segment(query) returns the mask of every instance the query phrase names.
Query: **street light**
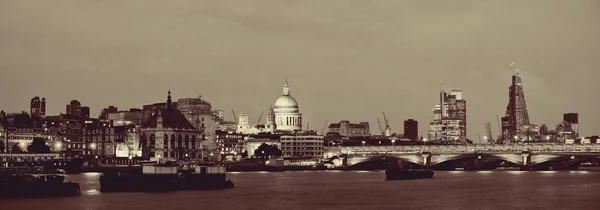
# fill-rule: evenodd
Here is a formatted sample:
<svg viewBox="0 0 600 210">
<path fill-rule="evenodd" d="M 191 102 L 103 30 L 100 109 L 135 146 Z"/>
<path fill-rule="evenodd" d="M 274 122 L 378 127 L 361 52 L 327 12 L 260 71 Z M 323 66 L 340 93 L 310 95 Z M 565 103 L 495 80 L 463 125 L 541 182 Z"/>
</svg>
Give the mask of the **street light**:
<svg viewBox="0 0 600 210">
<path fill-rule="evenodd" d="M 60 150 L 62 147 L 62 143 L 60 142 L 56 142 L 55 147 L 56 149 Z"/>
<path fill-rule="evenodd" d="M 362 141 L 362 145 L 365 146 L 366 141 Z"/>
<path fill-rule="evenodd" d="M 395 141 L 397 140 L 393 139 L 392 138 L 391 142 L 393 146 L 395 145 Z"/>
</svg>

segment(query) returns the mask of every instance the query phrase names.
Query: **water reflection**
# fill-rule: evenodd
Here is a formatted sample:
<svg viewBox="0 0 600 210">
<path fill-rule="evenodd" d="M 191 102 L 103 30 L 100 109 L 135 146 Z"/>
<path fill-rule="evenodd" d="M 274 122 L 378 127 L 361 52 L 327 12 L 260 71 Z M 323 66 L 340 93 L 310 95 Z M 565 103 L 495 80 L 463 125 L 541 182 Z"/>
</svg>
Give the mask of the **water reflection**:
<svg viewBox="0 0 600 210">
<path fill-rule="evenodd" d="M 51 209 L 140 209 L 148 210 L 157 209 L 194 209 L 201 205 L 210 205 L 208 209 L 283 209 L 287 210 L 310 209 L 450 209 L 595 209 L 600 193 L 589 193 L 600 190 L 600 174 L 586 171 L 559 172 L 495 171 L 479 171 L 475 172 L 463 171 L 436 171 L 434 179 L 391 181 L 386 181 L 382 172 L 370 173 L 366 171 L 351 172 L 343 171 L 330 171 L 335 173 L 312 171 L 303 172 L 253 173 L 228 173 L 227 175 L 237 186 L 233 189 L 208 191 L 188 191 L 161 193 L 100 193 L 99 173 L 89 173 L 77 175 L 68 175 L 68 180 L 80 183 L 82 195 L 75 197 L 36 199 L 20 199 L 2 200 L 0 209 L 39 209 L 51 207 Z M 564 202 L 570 200 L 577 200 L 577 202 Z"/>
</svg>

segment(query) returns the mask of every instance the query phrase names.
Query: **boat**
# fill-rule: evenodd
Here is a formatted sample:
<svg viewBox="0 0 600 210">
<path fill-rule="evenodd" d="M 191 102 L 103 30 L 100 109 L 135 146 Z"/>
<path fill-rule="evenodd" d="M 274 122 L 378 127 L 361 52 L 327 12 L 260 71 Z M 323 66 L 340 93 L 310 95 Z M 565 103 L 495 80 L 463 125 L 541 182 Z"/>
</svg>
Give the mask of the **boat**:
<svg viewBox="0 0 600 210">
<path fill-rule="evenodd" d="M 395 168 L 393 169 L 387 169 L 386 172 L 386 180 L 403 180 L 418 179 L 433 178 L 434 172 L 433 170 L 425 169 L 407 169 Z"/>
<path fill-rule="evenodd" d="M 49 197 L 72 196 L 76 196 L 81 194 L 79 183 L 64 182 L 65 178 L 63 175 L 49 174 L 36 175 L 34 174 L 20 174 L 0 173 L 0 198 L 14 198 Z"/>
<path fill-rule="evenodd" d="M 78 173 L 85 162 L 85 158 L 72 158 L 60 157 L 60 155 L 55 153 L 33 154 L 18 154 L 12 153 L 14 154 L 0 154 L 0 167 L 35 166 L 42 166 L 49 169 L 59 169 L 63 170 L 68 174 Z"/>
<path fill-rule="evenodd" d="M 196 190 L 219 189 L 234 188 L 234 183 L 226 179 L 226 170 L 224 166 L 214 166 L 188 165 L 182 166 L 178 163 L 174 161 L 159 162 L 150 163 L 146 163 L 136 170 L 130 170 L 126 172 L 117 172 L 115 171 L 103 173 L 100 177 L 101 192 L 137 192 L 160 191 Z"/>
</svg>

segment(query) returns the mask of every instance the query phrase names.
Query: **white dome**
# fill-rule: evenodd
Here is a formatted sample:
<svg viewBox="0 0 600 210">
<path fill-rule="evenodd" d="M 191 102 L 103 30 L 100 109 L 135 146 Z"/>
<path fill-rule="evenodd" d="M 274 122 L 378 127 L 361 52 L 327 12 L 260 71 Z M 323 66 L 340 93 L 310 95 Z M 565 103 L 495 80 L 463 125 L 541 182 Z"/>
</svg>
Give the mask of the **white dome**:
<svg viewBox="0 0 600 210">
<path fill-rule="evenodd" d="M 298 109 L 298 105 L 297 101 L 291 96 L 289 95 L 285 95 L 278 98 L 275 103 L 274 106 L 275 109 L 284 108 L 293 108 Z"/>
</svg>

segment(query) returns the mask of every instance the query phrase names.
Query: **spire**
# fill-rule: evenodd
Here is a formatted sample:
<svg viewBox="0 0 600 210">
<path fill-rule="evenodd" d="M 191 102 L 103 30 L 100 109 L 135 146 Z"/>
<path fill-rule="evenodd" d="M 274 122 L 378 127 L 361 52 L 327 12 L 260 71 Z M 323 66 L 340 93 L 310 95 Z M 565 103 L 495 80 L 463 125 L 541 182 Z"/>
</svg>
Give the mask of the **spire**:
<svg viewBox="0 0 600 210">
<path fill-rule="evenodd" d="M 283 95 L 285 96 L 289 96 L 290 94 L 289 88 L 289 84 L 287 80 L 287 76 L 286 75 L 285 83 L 283 89 Z"/>
<path fill-rule="evenodd" d="M 167 109 L 170 110 L 172 109 L 172 105 L 171 94 L 170 88 L 168 92 L 167 105 Z"/>
</svg>

